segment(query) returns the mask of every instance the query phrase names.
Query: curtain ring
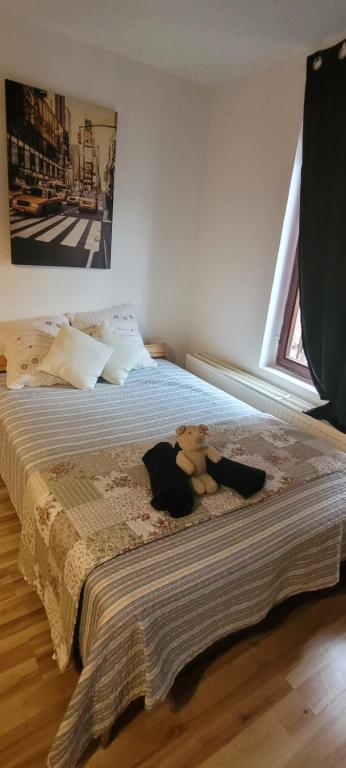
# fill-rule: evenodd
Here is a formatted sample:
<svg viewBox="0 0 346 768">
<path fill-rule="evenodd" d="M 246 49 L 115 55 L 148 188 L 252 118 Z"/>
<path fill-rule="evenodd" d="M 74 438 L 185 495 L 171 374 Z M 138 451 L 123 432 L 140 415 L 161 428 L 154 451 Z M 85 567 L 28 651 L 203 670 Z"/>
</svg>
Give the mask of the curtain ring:
<svg viewBox="0 0 346 768">
<path fill-rule="evenodd" d="M 323 61 L 321 56 L 316 56 L 313 61 L 313 67 L 314 71 L 318 71 L 321 68 Z"/>
<path fill-rule="evenodd" d="M 344 41 L 341 46 L 338 52 L 338 58 L 341 60 L 345 58 L 346 58 L 346 41 Z"/>
</svg>

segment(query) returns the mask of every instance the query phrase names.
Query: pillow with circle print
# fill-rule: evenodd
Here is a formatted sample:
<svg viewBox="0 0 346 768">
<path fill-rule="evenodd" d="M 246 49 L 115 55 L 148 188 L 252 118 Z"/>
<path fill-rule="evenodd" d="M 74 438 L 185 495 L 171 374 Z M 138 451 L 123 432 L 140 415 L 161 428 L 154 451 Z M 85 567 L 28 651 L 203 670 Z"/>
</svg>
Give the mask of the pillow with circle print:
<svg viewBox="0 0 346 768">
<path fill-rule="evenodd" d="M 0 355 L 5 355 L 5 348 L 8 347 L 13 339 L 15 340 L 22 333 L 34 330 L 39 330 L 55 337 L 62 326 L 68 326 L 69 322 L 66 315 L 45 315 L 37 317 L 10 320 L 0 322 Z"/>
<path fill-rule="evenodd" d="M 56 334 L 49 333 L 34 328 L 28 331 L 17 331 L 17 334 L 11 336 L 10 341 L 5 348 L 5 354 L 7 361 L 7 375 L 6 384 L 9 389 L 21 389 L 24 387 L 36 387 L 49 386 L 66 383 L 62 379 L 38 370 L 39 366 L 50 350 Z"/>
</svg>

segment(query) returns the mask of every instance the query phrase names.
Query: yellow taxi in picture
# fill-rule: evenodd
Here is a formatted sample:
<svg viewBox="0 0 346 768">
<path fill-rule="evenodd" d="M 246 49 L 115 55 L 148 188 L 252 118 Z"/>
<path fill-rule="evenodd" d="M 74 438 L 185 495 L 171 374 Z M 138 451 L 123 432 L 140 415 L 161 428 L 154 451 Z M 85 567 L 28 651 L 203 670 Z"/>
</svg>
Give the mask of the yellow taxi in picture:
<svg viewBox="0 0 346 768">
<path fill-rule="evenodd" d="M 9 199 L 10 207 L 12 207 L 13 202 L 15 198 L 22 194 L 26 191 L 26 185 L 24 184 L 13 184 L 9 190 Z"/>
<path fill-rule="evenodd" d="M 79 205 L 80 197 L 80 196 L 79 192 L 71 192 L 67 197 L 67 203 L 71 205 Z"/>
<path fill-rule="evenodd" d="M 13 210 L 29 215 L 35 216 L 39 215 L 40 216 L 59 211 L 61 210 L 62 202 L 55 192 L 52 190 L 36 186 L 34 187 L 28 187 L 24 193 L 17 196 L 13 199 L 12 206 Z"/>
<path fill-rule="evenodd" d="M 92 192 L 86 191 L 81 196 L 79 202 L 79 210 L 87 210 L 93 213 L 97 212 L 97 201 L 96 194 Z"/>
</svg>

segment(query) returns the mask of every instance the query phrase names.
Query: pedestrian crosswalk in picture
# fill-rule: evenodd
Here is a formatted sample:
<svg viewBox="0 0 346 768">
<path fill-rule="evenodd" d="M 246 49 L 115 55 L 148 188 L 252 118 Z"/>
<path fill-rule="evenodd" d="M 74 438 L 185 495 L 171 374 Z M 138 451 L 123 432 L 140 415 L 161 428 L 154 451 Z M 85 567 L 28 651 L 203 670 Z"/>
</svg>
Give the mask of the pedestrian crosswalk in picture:
<svg viewBox="0 0 346 768">
<path fill-rule="evenodd" d="M 111 251 L 117 127 L 118 114 L 112 109 L 47 90 L 43 82 L 41 87 L 6 79 L 5 86 L 8 174 L 8 194 L 10 221 L 11 262 L 16 265 L 72 268 L 111 269 Z"/>
<path fill-rule="evenodd" d="M 14 211 L 10 211 L 10 230 L 12 246 L 12 262 L 17 264 L 59 266 L 70 266 L 90 268 L 110 268 L 111 238 L 111 222 L 104 218 L 102 211 L 92 214 L 81 212 L 73 206 L 66 206 L 64 213 L 34 217 L 18 214 Z"/>
</svg>

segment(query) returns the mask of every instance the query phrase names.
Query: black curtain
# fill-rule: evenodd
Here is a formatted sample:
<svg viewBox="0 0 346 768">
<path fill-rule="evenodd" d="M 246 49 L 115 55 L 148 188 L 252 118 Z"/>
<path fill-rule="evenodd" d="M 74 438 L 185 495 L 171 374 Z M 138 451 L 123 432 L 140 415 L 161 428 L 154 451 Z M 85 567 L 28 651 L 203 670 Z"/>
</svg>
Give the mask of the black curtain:
<svg viewBox="0 0 346 768">
<path fill-rule="evenodd" d="M 346 433 L 346 44 L 342 42 L 330 49 L 318 52 L 307 59 L 307 74 L 304 111 L 302 176 L 301 184 L 299 252 L 299 277 L 303 346 L 313 381 L 321 398 L 330 402 L 308 412 L 316 418 L 326 419 Z"/>
</svg>

